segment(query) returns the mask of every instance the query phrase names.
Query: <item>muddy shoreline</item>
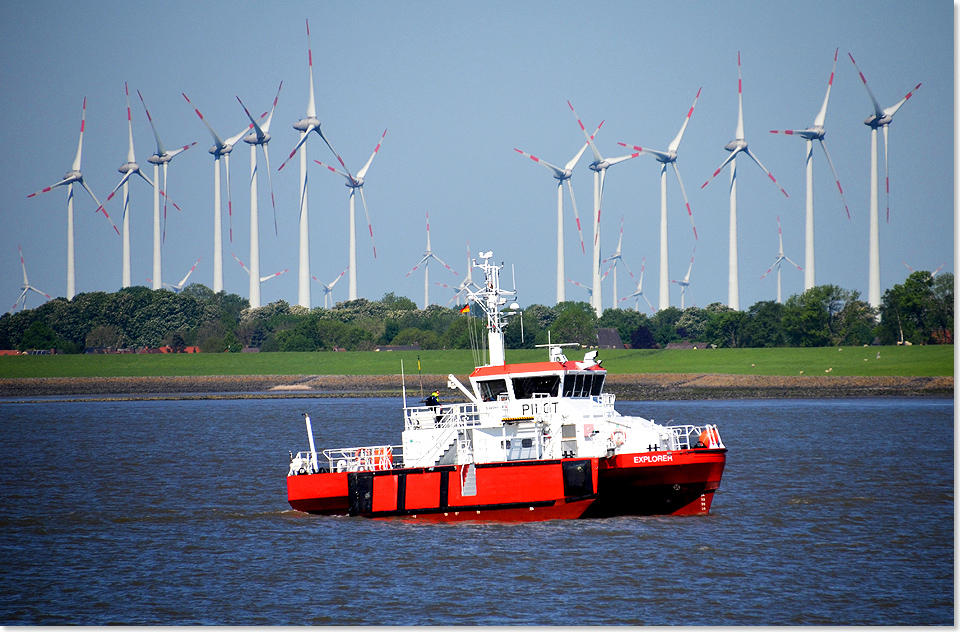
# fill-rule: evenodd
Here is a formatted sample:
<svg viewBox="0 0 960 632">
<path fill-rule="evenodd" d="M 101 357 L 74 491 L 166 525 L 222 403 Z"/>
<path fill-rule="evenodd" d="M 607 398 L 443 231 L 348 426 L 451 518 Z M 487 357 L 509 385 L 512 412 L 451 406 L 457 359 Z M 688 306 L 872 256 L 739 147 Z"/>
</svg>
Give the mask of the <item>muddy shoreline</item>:
<svg viewBox="0 0 960 632">
<path fill-rule="evenodd" d="M 202 399 L 360 397 L 399 397 L 402 393 L 401 376 L 291 375 L 268 375 L 262 376 L 144 377 L 78 378 L 30 378 L 0 379 L 0 396 L 8 401 L 28 401 L 47 398 L 87 400 Z M 606 390 L 615 394 L 619 400 L 678 400 L 921 396 L 954 397 L 954 377 L 855 377 L 833 376 L 769 376 L 710 374 L 636 374 L 632 375 L 608 375 Z M 447 389 L 446 375 L 423 375 L 422 390 L 426 394 L 435 389 L 451 401 L 463 400 L 461 393 Z M 407 397 L 413 401 L 421 398 L 421 381 L 407 377 L 406 385 Z M 468 385 L 467 376 L 463 375 L 457 378 Z"/>
</svg>

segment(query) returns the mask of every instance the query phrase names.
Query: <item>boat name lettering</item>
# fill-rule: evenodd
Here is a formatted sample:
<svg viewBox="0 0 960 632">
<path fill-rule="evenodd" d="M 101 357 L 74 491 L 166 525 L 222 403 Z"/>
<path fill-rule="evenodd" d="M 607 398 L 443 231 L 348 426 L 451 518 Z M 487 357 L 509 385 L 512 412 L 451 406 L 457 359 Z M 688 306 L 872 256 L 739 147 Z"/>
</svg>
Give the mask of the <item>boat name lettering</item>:
<svg viewBox="0 0 960 632">
<path fill-rule="evenodd" d="M 660 455 L 649 455 L 635 456 L 633 460 L 635 464 L 645 463 L 668 462 L 673 462 L 673 455 L 669 454 L 662 454 Z"/>
<path fill-rule="evenodd" d="M 545 402 L 543 403 L 526 403 L 522 404 L 522 415 L 529 415 L 543 413 L 543 414 L 552 413 L 556 413 L 558 408 L 558 402 Z"/>
</svg>

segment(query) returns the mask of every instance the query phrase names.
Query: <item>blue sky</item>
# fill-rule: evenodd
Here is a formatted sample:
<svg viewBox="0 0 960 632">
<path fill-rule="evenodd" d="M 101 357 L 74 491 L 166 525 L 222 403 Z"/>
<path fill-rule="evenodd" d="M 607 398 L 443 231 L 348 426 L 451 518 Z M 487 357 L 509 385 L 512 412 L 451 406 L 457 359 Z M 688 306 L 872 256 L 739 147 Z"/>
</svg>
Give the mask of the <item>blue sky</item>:
<svg viewBox="0 0 960 632">
<path fill-rule="evenodd" d="M 0 31 L 0 80 L 7 96 L 0 118 L 7 137 L 0 172 L 0 298 L 13 306 L 22 281 L 17 244 L 22 245 L 31 284 L 53 296 L 66 295 L 66 188 L 26 199 L 68 172 L 76 151 L 83 98 L 87 103 L 82 172 L 101 201 L 118 182 L 128 146 L 123 82 L 129 82 L 137 161 L 151 178 L 155 141 L 135 90 L 141 90 L 167 148 L 198 142 L 170 166 L 168 190 L 183 212 L 168 209 L 163 281 L 175 283 L 203 256 L 190 281 L 213 285 L 213 192 L 209 134 L 180 94 L 185 93 L 223 137 L 237 133 L 247 122 L 236 96 L 257 114 L 268 109 L 282 80 L 270 147 L 280 236 L 275 235 L 265 176 L 260 181 L 261 274 L 291 271 L 262 285 L 262 302 L 297 301 L 298 165 L 275 171 L 300 137 L 291 125 L 304 116 L 308 94 L 306 19 L 310 20 L 318 115 L 328 138 L 354 173 L 365 163 L 385 128 L 389 131 L 364 186 L 379 257 L 374 259 L 361 207 L 358 214 L 358 294 L 373 300 L 390 291 L 423 303 L 422 269 L 405 278 L 425 249 L 425 212 L 430 212 L 432 249 L 462 276 L 431 265 L 431 302 L 445 303 L 450 293 L 433 281 L 455 285 L 466 272 L 466 248 L 490 251 L 515 270 L 521 305 L 555 303 L 556 183 L 547 171 L 514 151 L 516 147 L 562 166 L 585 140 L 566 102 L 570 100 L 589 129 L 605 121 L 596 143 L 605 157 L 627 154 L 617 141 L 664 149 L 677 133 L 699 87 L 703 90 L 680 149 L 679 164 L 700 236 L 695 243 L 675 178 L 669 173 L 670 278 L 681 279 L 696 245 L 691 294 L 698 306 L 727 301 L 729 186 L 727 173 L 699 188 L 728 155 L 723 146 L 734 137 L 737 115 L 737 52 L 742 54 L 745 135 L 755 153 L 790 195 L 785 199 L 754 164 L 738 160 L 740 309 L 776 297 L 776 275 L 759 280 L 777 256 L 777 215 L 782 219 L 785 254 L 804 265 L 804 142 L 768 131 L 808 127 L 821 107 L 836 48 L 841 48 L 826 121 L 827 141 L 853 216 L 849 221 L 822 153 L 814 155 L 817 280 L 868 294 L 869 129 L 862 122 L 873 108 L 848 56 L 852 52 L 883 108 L 895 103 L 920 82 L 923 87 L 897 114 L 890 128 L 890 222 L 880 221 L 882 289 L 905 280 L 907 268 L 954 271 L 954 6 L 946 2 L 489 2 L 287 2 L 277 5 L 248 2 L 97 3 L 78 7 L 47 1 L 6 4 Z M 610 168 L 604 192 L 602 256 L 613 253 L 624 217 L 623 257 L 637 276 L 646 256 L 645 294 L 658 306 L 660 166 L 648 155 Z M 341 179 L 311 161 L 331 162 L 330 151 L 315 139 L 310 144 L 311 273 L 328 283 L 346 267 L 348 192 Z M 121 287 L 121 240 L 82 191 L 76 191 L 77 292 L 116 291 Z M 247 297 L 249 280 L 228 252 L 249 261 L 249 151 L 245 144 L 232 154 L 233 244 L 224 218 L 225 290 Z M 566 198 L 566 276 L 589 285 L 592 183 L 589 150 L 574 171 L 573 181 L 588 246 L 584 256 Z M 152 193 L 143 181 L 131 185 L 132 282 L 146 285 L 152 271 Z M 783 268 L 784 298 L 803 290 L 803 273 Z M 568 284 L 567 300 L 588 300 L 585 291 Z M 106 207 L 119 226 L 120 194 Z M 336 302 L 347 298 L 346 277 L 333 290 Z M 604 283 L 604 308 L 613 301 L 610 276 Z M 324 304 L 319 286 L 313 285 L 312 306 Z M 617 294 L 633 290 L 622 273 Z M 679 288 L 671 283 L 671 303 L 679 306 Z"/>
</svg>

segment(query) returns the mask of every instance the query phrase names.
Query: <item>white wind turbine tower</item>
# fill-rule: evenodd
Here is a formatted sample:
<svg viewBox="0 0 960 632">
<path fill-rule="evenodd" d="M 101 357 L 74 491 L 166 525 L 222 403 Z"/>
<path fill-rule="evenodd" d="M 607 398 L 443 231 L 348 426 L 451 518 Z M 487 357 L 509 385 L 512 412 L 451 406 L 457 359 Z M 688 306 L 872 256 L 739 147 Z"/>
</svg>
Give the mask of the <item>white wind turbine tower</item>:
<svg viewBox="0 0 960 632">
<path fill-rule="evenodd" d="M 167 182 L 167 169 L 170 162 L 175 156 L 193 146 L 196 142 L 190 143 L 171 152 L 166 151 L 160 139 L 158 132 L 140 91 L 138 90 L 138 95 L 143 105 L 145 112 L 154 134 L 157 144 L 157 152 L 148 158 L 148 162 L 154 165 L 154 180 L 159 186 L 159 166 L 163 164 L 163 189 L 168 191 Z M 160 187 L 155 185 L 153 198 L 154 206 L 153 231 L 154 242 L 153 263 L 153 274 L 152 289 L 156 290 L 160 289 L 162 276 L 161 247 L 161 228 L 159 203 Z M 163 233 L 165 239 L 166 205 L 167 199 L 165 195 L 163 216 L 164 220 L 164 228 Z"/>
<path fill-rule="evenodd" d="M 11 309 L 11 312 L 15 311 L 17 307 L 22 301 L 21 309 L 25 309 L 26 300 L 26 296 L 29 290 L 44 296 L 49 299 L 52 299 L 52 297 L 29 284 L 22 249 L 18 243 L 18 249 L 20 256 L 23 273 L 23 277 L 22 292 Z"/>
<path fill-rule="evenodd" d="M 213 292 L 218 293 L 223 291 L 222 221 L 220 161 L 223 157 L 226 174 L 226 182 L 228 198 L 228 213 L 230 220 L 230 239 L 232 243 L 232 204 L 230 186 L 229 156 L 237 142 L 247 133 L 249 126 L 245 127 L 241 132 L 224 140 L 215 131 L 186 95 L 181 93 L 207 128 L 215 143 L 208 151 L 214 158 L 214 269 Z"/>
<path fill-rule="evenodd" d="M 685 309 L 685 293 L 690 285 L 690 277 L 695 256 L 696 247 L 695 246 L 689 267 L 684 279 L 680 280 L 672 280 L 672 282 L 678 284 L 681 288 L 681 293 L 680 308 L 681 310 Z M 692 290 L 691 292 L 691 298 L 692 296 Z"/>
<path fill-rule="evenodd" d="M 279 272 L 260 277 L 258 278 L 259 284 L 273 278 L 277 277 L 290 270 L 288 268 Z M 250 269 L 232 252 L 230 253 L 248 275 L 252 277 L 253 275 Z M 251 307 L 255 307 L 252 304 Z M 259 308 L 259 305 L 255 306 Z"/>
<path fill-rule="evenodd" d="M 199 257 L 195 263 L 181 280 L 178 284 L 161 283 L 162 286 L 170 289 L 176 293 L 180 293 L 185 285 L 187 280 L 196 268 L 202 258 L 203 257 Z M 154 282 L 150 279 L 146 279 L 150 282 Z"/>
<path fill-rule="evenodd" d="M 784 260 L 795 266 L 798 270 L 803 271 L 801 267 L 784 254 L 782 236 L 782 232 L 779 215 L 777 219 L 778 228 L 779 246 L 778 256 L 774 263 L 760 278 L 761 281 L 764 278 L 775 268 L 777 269 L 777 302 L 782 304 L 781 266 Z"/>
<path fill-rule="evenodd" d="M 553 172 L 554 178 L 558 181 L 557 202 L 557 303 L 565 302 L 565 265 L 563 235 L 563 184 L 566 182 L 572 205 L 583 252 L 585 255 L 585 248 L 579 216 L 572 187 L 571 180 L 573 169 L 590 143 L 585 143 L 576 155 L 562 168 L 553 165 L 535 156 L 516 148 L 515 151 L 529 158 Z M 595 137 L 600 128 L 599 126 L 591 138 Z"/>
<path fill-rule="evenodd" d="M 277 170 L 282 170 L 302 146 L 300 154 L 299 253 L 298 304 L 304 307 L 310 308 L 310 276 L 308 194 L 307 168 L 308 164 L 305 144 L 311 132 L 315 131 L 339 160 L 338 155 L 320 129 L 320 122 L 317 117 L 314 93 L 312 54 L 310 42 L 309 20 L 306 23 L 308 50 L 309 80 L 309 98 L 305 117 L 294 124 L 294 129 L 301 132 L 300 140 L 288 157 Z"/>
<path fill-rule="evenodd" d="M 613 271 L 613 303 L 612 307 L 616 309 L 619 303 L 617 288 L 617 266 L 622 263 L 626 265 L 622 258 L 622 243 L 624 218 L 622 215 L 617 250 L 608 258 L 603 260 L 603 263 L 614 261 L 601 278 L 601 282 Z"/>
<path fill-rule="evenodd" d="M 131 264 L 130 259 L 131 253 L 129 227 L 130 216 L 129 211 L 129 179 L 134 175 L 138 175 L 154 189 L 159 188 L 141 170 L 135 159 L 132 126 L 132 119 L 129 101 L 129 90 L 125 81 L 125 88 L 127 104 L 128 128 L 128 150 L 127 161 L 117 169 L 123 175 L 119 183 L 107 197 L 101 209 L 110 201 L 120 187 L 123 186 L 123 235 L 122 287 L 126 288 L 131 285 Z M 166 196 L 164 190 L 159 190 L 159 194 Z M 174 207 L 180 208 L 174 203 Z"/>
<path fill-rule="evenodd" d="M 819 141 L 832 171 L 849 220 L 850 214 L 834 165 L 825 145 L 824 138 L 825 134 L 824 123 L 835 71 L 836 62 L 839 49 L 837 49 L 825 97 L 821 109 L 815 119 L 813 126 L 803 130 L 771 130 L 771 133 L 780 133 L 788 135 L 795 135 L 806 140 L 806 212 L 805 291 L 815 286 L 814 239 L 813 191 L 813 140 Z"/>
<path fill-rule="evenodd" d="M 631 298 L 636 298 L 635 311 L 639 312 L 639 300 L 641 296 L 648 305 L 652 313 L 654 310 L 651 303 L 643 293 L 642 286 L 645 267 L 645 257 L 643 257 L 640 278 L 638 283 L 628 266 L 628 271 L 631 277 L 636 283 L 636 291 L 630 295 L 621 299 L 621 302 L 628 300 Z"/>
<path fill-rule="evenodd" d="M 386 129 L 367 162 L 355 176 L 351 175 L 341 159 L 337 156 L 346 173 L 315 159 L 316 163 L 347 179 L 345 185 L 350 189 L 349 200 L 349 267 L 350 272 L 349 281 L 349 300 L 356 300 L 358 296 L 357 289 L 357 277 L 355 199 L 357 191 L 359 191 L 366 217 L 373 250 L 374 258 L 376 258 L 376 250 L 373 238 L 372 226 L 363 190 L 365 176 L 373 160 L 381 147 L 387 131 Z"/>
<path fill-rule="evenodd" d="M 659 151 L 632 145 L 634 150 L 654 156 L 657 161 L 661 163 L 660 175 L 661 195 L 660 267 L 659 305 L 661 310 L 669 306 L 668 238 L 667 203 L 667 182 L 666 173 L 668 164 L 672 165 L 677 178 L 694 233 L 695 241 L 698 239 L 690 205 L 676 164 L 677 152 L 687 125 L 691 117 L 701 92 L 700 88 L 678 134 L 670 144 L 667 151 Z M 626 143 L 617 143 L 623 146 L 627 147 Z"/>
<path fill-rule="evenodd" d="M 75 294 L 75 243 L 73 203 L 74 199 L 73 188 L 74 183 L 80 184 L 97 204 L 99 211 L 102 206 L 91 189 L 84 180 L 80 170 L 83 138 L 85 123 L 85 111 L 86 99 L 84 97 L 80 130 L 80 138 L 77 152 L 70 171 L 65 174 L 62 180 L 37 192 L 26 196 L 29 198 L 61 186 L 67 186 L 67 291 L 66 298 L 71 301 Z M 104 210 L 105 215 L 119 236 L 119 231 Z"/>
<path fill-rule="evenodd" d="M 434 259 L 456 275 L 459 276 L 455 271 L 432 252 L 430 240 L 429 211 L 426 213 L 427 229 L 427 247 L 421 260 L 404 276 L 409 277 L 422 263 L 424 267 L 424 310 L 429 306 L 429 298 L 428 294 L 429 286 L 429 265 L 430 259 Z"/>
<path fill-rule="evenodd" d="M 738 266 L 737 233 L 737 175 L 736 156 L 742 152 L 751 158 L 768 176 L 773 183 L 785 196 L 789 197 L 786 192 L 777 182 L 773 175 L 769 172 L 749 149 L 744 137 L 742 95 L 742 79 L 740 67 L 740 54 L 738 51 L 738 121 L 735 139 L 727 144 L 724 149 L 732 153 L 700 188 L 702 189 L 715 177 L 720 173 L 727 164 L 731 164 L 730 205 L 729 262 L 729 276 L 728 305 L 731 309 L 739 311 L 739 289 Z"/>
<path fill-rule="evenodd" d="M 880 273 L 878 187 L 877 169 L 878 165 L 877 148 L 877 130 L 882 126 L 884 134 L 885 173 L 887 197 L 887 221 L 889 221 L 889 180 L 888 157 L 888 129 L 894 115 L 913 94 L 923 85 L 919 84 L 894 106 L 882 109 L 869 87 L 863 74 L 860 70 L 851 54 L 848 53 L 869 95 L 874 107 L 874 113 L 864 120 L 864 124 L 871 127 L 870 222 L 868 299 L 871 306 L 878 308 L 881 300 Z"/>
<path fill-rule="evenodd" d="M 589 168 L 594 171 L 594 241 L 592 263 L 593 290 L 592 297 L 592 304 L 598 316 L 602 314 L 602 291 L 600 283 L 601 276 L 600 272 L 601 256 L 599 237 L 600 237 L 600 218 L 602 206 L 602 197 L 606 171 L 609 167 L 629 159 L 639 156 L 639 152 L 615 158 L 604 159 L 596 147 L 571 103 L 568 100 L 568 105 L 575 116 L 594 154 L 594 162 L 590 164 Z"/>
<path fill-rule="evenodd" d="M 250 145 L 250 167 L 251 171 L 250 184 L 250 270 L 249 300 L 251 308 L 260 307 L 260 273 L 259 236 L 257 147 L 262 147 L 266 164 L 272 204 L 274 213 L 275 233 L 278 234 L 275 203 L 272 185 L 272 176 L 270 170 L 268 144 L 271 138 L 269 129 L 282 86 L 282 80 L 273 104 L 262 125 L 252 117 L 249 111 L 237 95 L 237 98 L 251 122 L 253 131 L 242 139 Z"/>
<path fill-rule="evenodd" d="M 332 308 L 333 302 L 331 294 L 334 287 L 338 281 L 342 278 L 349 268 L 349 267 L 343 270 L 335 279 L 328 284 L 321 282 L 316 276 L 312 276 L 313 280 L 317 282 L 323 289 L 324 295 L 323 299 L 325 308 Z"/>
</svg>

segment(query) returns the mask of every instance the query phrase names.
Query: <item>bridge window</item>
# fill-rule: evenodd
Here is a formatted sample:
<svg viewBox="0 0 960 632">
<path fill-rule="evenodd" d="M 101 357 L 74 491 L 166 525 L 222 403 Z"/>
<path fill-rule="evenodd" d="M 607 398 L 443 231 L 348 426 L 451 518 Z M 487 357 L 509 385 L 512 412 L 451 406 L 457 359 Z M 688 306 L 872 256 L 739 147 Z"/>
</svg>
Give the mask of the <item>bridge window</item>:
<svg viewBox="0 0 960 632">
<path fill-rule="evenodd" d="M 563 392 L 563 396 L 576 398 L 583 397 L 597 396 L 601 394 L 604 381 L 604 375 L 600 374 L 569 374 L 564 377 Z"/>
<path fill-rule="evenodd" d="M 547 375 L 543 376 L 537 376 L 517 378 L 513 378 L 513 386 L 516 399 L 527 399 L 537 397 L 556 397 L 559 389 L 560 379 L 559 375 Z"/>
<path fill-rule="evenodd" d="M 508 392 L 505 379 L 496 379 L 494 380 L 478 381 L 478 385 L 481 397 L 483 401 L 494 401 L 499 399 L 501 395 L 506 396 Z"/>
</svg>

